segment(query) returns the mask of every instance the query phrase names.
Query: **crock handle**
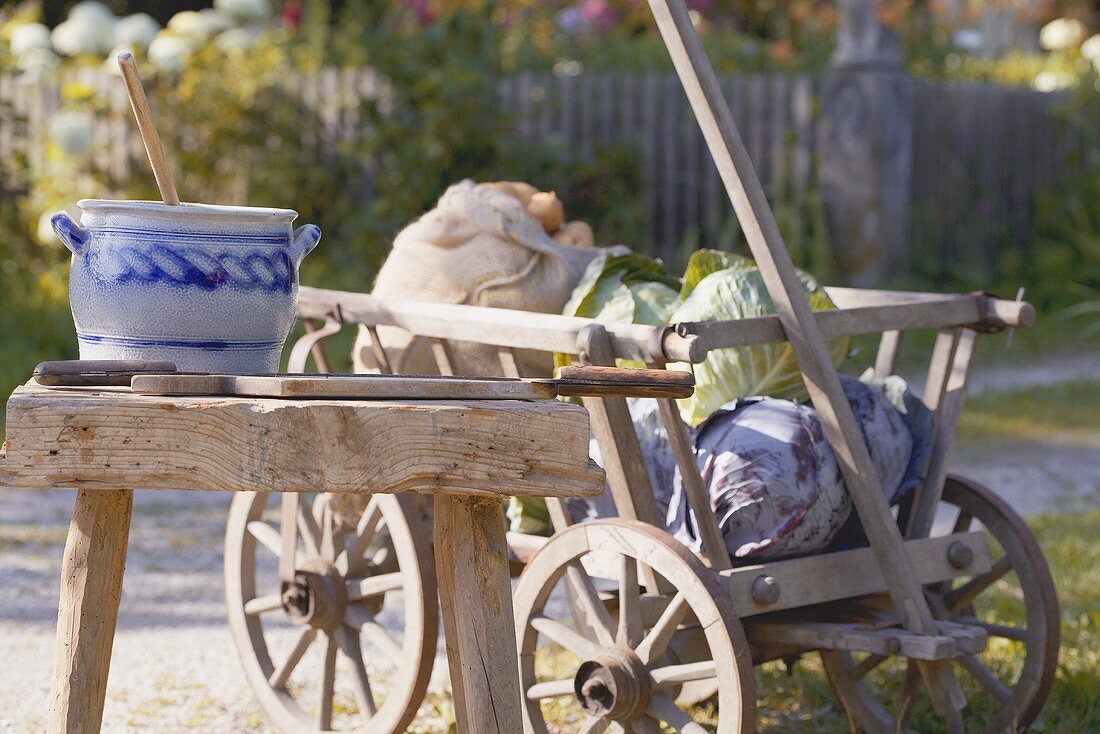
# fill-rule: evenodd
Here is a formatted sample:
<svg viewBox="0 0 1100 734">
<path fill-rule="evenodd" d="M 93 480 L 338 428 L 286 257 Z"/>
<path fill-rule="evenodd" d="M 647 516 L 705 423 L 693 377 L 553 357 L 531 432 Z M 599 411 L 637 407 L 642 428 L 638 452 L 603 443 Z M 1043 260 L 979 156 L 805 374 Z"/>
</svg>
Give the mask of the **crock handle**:
<svg viewBox="0 0 1100 734">
<path fill-rule="evenodd" d="M 59 212 L 52 217 L 50 221 L 53 230 L 66 247 L 75 254 L 80 255 L 90 241 L 90 232 L 78 224 L 65 212 Z"/>
<path fill-rule="evenodd" d="M 320 229 L 315 225 L 309 223 L 298 228 L 294 231 L 291 246 L 291 252 L 296 262 L 299 262 L 315 248 L 318 243 L 321 236 Z"/>
</svg>

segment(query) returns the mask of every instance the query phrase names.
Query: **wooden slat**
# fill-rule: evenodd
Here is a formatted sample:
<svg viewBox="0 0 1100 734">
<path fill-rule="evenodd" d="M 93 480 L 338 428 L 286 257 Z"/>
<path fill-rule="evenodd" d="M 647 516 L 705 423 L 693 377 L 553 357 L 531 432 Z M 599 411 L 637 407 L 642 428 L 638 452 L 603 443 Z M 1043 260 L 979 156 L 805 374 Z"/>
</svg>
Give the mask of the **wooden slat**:
<svg viewBox="0 0 1100 734">
<path fill-rule="evenodd" d="M 324 319 L 338 303 L 343 321 L 377 326 L 400 326 L 416 335 L 499 346 L 559 352 L 569 354 L 575 353 L 577 336 L 592 320 L 548 314 L 473 306 L 381 299 L 365 294 L 320 289 L 303 286 L 299 291 L 298 310 L 299 317 Z M 611 336 L 612 346 L 617 356 L 638 361 L 650 362 L 649 345 L 652 327 L 636 325 L 613 325 Z"/>
<path fill-rule="evenodd" d="M 730 198 L 802 372 L 806 386 L 840 466 L 854 504 L 884 576 L 889 580 L 889 592 L 908 630 L 932 634 L 936 623 L 919 584 L 912 561 L 905 553 L 902 536 L 887 503 L 880 480 L 832 364 L 825 341 L 811 310 L 759 181 L 738 134 L 684 0 L 649 0 L 659 29 L 724 180 Z M 952 669 L 943 663 L 923 663 L 921 669 L 937 713 L 951 717 L 967 703 Z"/>
<path fill-rule="evenodd" d="M 947 465 L 954 439 L 955 432 L 965 399 L 965 390 L 970 368 L 977 344 L 978 333 L 970 330 L 963 330 L 959 337 L 944 392 L 936 413 L 935 436 L 925 483 L 918 489 L 914 502 L 914 510 L 907 529 L 907 537 L 925 537 L 930 531 L 942 493 L 947 474 Z"/>
<path fill-rule="evenodd" d="M 704 554 L 713 570 L 723 570 L 731 567 L 731 559 L 715 515 L 709 494 L 700 474 L 695 459 L 691 437 L 674 400 L 658 400 L 660 415 L 681 476 L 689 508 L 695 515 L 697 528 L 703 544 Z"/>
<path fill-rule="evenodd" d="M 7 404 L 7 462 L 22 487 L 201 489 L 232 491 L 316 491 L 320 486 L 332 491 L 365 492 L 433 491 L 498 496 L 593 496 L 603 491 L 603 473 L 588 460 L 588 418 L 580 408 L 555 401 L 352 402 L 336 400 L 292 400 L 253 398 L 168 398 L 137 396 L 124 389 L 51 389 L 29 384 L 17 389 Z"/>
<path fill-rule="evenodd" d="M 879 380 L 884 379 L 895 372 L 903 332 L 896 330 L 888 330 L 883 332 L 874 364 L 874 377 Z"/>
<path fill-rule="evenodd" d="M 734 568 L 720 572 L 729 590 L 739 617 L 745 617 L 886 592 L 886 582 L 870 547 Z M 986 572 L 991 566 L 990 552 L 984 533 L 972 532 L 904 541 L 903 545 L 922 585 Z M 753 599 L 753 584 L 761 576 L 770 576 L 778 582 L 780 590 L 778 600 L 772 604 L 761 604 Z M 974 550 L 974 561 L 970 567 L 960 570 L 951 565 L 947 558 L 947 550 L 953 542 L 959 542 Z"/>
<path fill-rule="evenodd" d="M 657 507 L 645 462 L 625 398 L 584 398 L 583 402 L 589 412 L 592 432 L 599 446 L 609 488 L 619 516 L 628 519 L 639 520 L 658 527 L 665 527 Z M 577 351 L 584 353 L 593 365 L 614 365 L 615 359 L 606 331 L 598 324 L 592 324 L 578 338 Z"/>
<path fill-rule="evenodd" d="M 893 628 L 878 629 L 855 623 L 839 623 L 794 621 L 790 622 L 751 622 L 746 625 L 746 635 L 753 647 L 769 647 L 780 646 L 799 651 L 818 650 L 851 650 L 883 655 L 894 655 L 917 660 L 947 660 L 962 654 L 974 654 L 985 650 L 987 635 L 981 630 L 970 636 L 941 634 L 931 635 L 920 635 Z"/>
</svg>

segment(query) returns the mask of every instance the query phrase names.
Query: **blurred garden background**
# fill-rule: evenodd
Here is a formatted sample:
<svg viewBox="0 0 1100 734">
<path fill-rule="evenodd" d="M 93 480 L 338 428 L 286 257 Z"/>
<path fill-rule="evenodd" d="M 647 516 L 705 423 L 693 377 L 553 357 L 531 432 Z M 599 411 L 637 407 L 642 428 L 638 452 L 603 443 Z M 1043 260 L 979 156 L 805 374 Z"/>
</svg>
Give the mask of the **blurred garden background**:
<svg viewBox="0 0 1100 734">
<path fill-rule="evenodd" d="M 591 222 L 599 245 L 623 244 L 663 260 L 675 274 L 700 246 L 745 253 L 743 239 L 643 0 L 7 0 L 0 10 L 0 393 L 6 396 L 41 360 L 77 357 L 67 294 L 68 253 L 49 229 L 48 217 L 82 198 L 158 198 L 113 58 L 122 50 L 134 51 L 185 201 L 291 207 L 324 231 L 321 247 L 302 265 L 305 284 L 368 292 L 396 232 L 432 206 L 448 185 L 462 179 L 527 181 L 561 196 L 570 218 Z M 726 0 L 688 0 L 796 263 L 824 282 L 949 291 L 988 290 L 1010 298 L 1024 285 L 1041 318 L 1035 330 L 995 339 L 981 356 L 978 395 L 967 408 L 954 467 L 995 487 L 1032 520 L 1053 566 L 1064 606 L 1062 667 L 1040 731 L 1094 731 L 1099 725 L 1100 620 L 1095 540 L 1100 517 L 1100 445 L 1100 6 L 1089 0 Z M 132 647 L 107 712 L 122 730 L 265 730 L 226 644 L 218 572 L 225 497 L 140 499 L 132 551 L 128 593 L 138 600 L 134 627 L 206 625 L 185 644 Z M 72 503 L 52 494 L 33 506 L 12 496 L 0 521 L 0 550 L 22 560 L 0 564 L 0 576 L 20 593 L 0 622 L 20 632 L 19 655 L 33 668 L 52 639 L 57 560 Z M 777 668 L 763 671 L 761 727 L 769 731 L 843 731 L 846 723 L 817 670 L 788 677 Z M 871 7 L 878 32 L 869 51 L 845 34 L 845 7 Z M 449 716 L 445 698 L 432 694 L 422 731 L 440 731 Z M 179 674 L 150 683 L 140 666 L 151 659 Z M 0 718 L 0 731 L 27 731 L 28 720 Z M 214 672 L 204 687 L 183 684 Z M 859 126 L 885 130 L 862 138 Z"/>
<path fill-rule="evenodd" d="M 367 291 L 396 231 L 431 206 L 448 184 L 463 178 L 524 180 L 560 194 L 571 217 L 591 222 L 600 245 L 622 243 L 664 260 L 675 273 L 697 246 L 736 250 L 744 247 L 715 172 L 642 0 L 322 0 L 6 1 L 0 14 L 0 388 L 5 392 L 42 359 L 76 356 L 66 301 L 66 252 L 50 231 L 47 217 L 83 198 L 156 198 L 113 59 L 121 49 L 133 49 L 145 74 L 185 200 L 292 207 L 323 229 L 323 246 L 304 264 L 303 283 Z M 1086 0 L 884 0 L 872 6 L 883 29 L 877 73 L 902 89 L 882 103 L 899 132 L 855 151 L 827 127 L 828 100 L 839 98 L 829 76 L 842 67 L 837 3 L 817 0 L 691 1 L 693 11 L 797 263 L 828 283 L 994 291 L 1011 297 L 1022 284 L 1043 315 L 1039 338 L 1075 341 L 1100 334 L 1100 14 Z M 871 186 L 849 184 L 861 171 L 830 167 L 829 155 L 857 159 L 871 155 Z M 867 269 L 867 251 L 884 266 Z"/>
</svg>

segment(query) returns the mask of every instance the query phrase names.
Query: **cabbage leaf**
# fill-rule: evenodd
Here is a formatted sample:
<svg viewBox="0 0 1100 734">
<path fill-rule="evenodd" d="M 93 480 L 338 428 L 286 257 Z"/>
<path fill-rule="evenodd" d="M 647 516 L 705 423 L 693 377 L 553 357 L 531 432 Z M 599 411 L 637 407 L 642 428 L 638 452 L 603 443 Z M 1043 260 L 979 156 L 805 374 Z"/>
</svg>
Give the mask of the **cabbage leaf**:
<svg viewBox="0 0 1100 734">
<path fill-rule="evenodd" d="M 808 396 L 790 344 L 783 342 L 778 344 L 752 346 L 712 351 L 700 365 L 670 364 L 669 369 L 690 369 L 696 376 L 696 389 L 692 397 L 679 401 L 681 415 L 689 425 L 697 425 L 725 403 L 738 398 L 762 395 L 803 401 Z M 681 303 L 671 316 L 670 323 L 744 319 L 775 314 L 775 309 L 758 267 L 751 258 L 710 250 L 702 250 L 693 254 L 686 271 L 681 290 Z M 802 271 L 797 271 L 813 310 L 831 309 L 835 306 L 812 276 Z M 834 364 L 839 363 L 848 351 L 850 340 L 845 337 L 831 340 L 827 346 Z"/>
</svg>

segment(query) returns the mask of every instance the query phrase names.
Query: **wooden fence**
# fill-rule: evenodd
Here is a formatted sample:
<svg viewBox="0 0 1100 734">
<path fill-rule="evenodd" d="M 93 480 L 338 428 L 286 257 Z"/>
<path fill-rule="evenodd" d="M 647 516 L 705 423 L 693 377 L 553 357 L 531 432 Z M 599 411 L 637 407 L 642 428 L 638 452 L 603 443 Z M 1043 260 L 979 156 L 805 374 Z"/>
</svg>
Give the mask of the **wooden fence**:
<svg viewBox="0 0 1100 734">
<path fill-rule="evenodd" d="M 1079 142 L 1065 138 L 1054 113 L 1065 96 L 989 85 L 957 85 L 913 81 L 913 159 L 911 182 L 911 261 L 927 272 L 939 263 L 982 269 L 984 278 L 994 274 L 1000 251 L 1005 247 L 1029 247 L 1029 218 L 1035 193 L 1054 180 Z M 515 134 L 526 140 L 557 141 L 585 155 L 605 145 L 627 145 L 637 151 L 643 175 L 648 227 L 632 244 L 671 263 L 681 259 L 686 235 L 703 245 L 716 243 L 732 215 L 714 166 L 676 78 L 671 75 L 583 74 L 575 76 L 523 74 L 505 80 L 500 87 L 500 105 L 514 117 Z M 816 174 L 821 83 L 808 76 L 746 75 L 724 78 L 724 88 L 752 161 L 772 200 L 810 218 L 820 199 Z M 74 81 L 95 92 L 100 102 L 92 128 L 93 165 L 123 181 L 143 155 L 120 80 L 97 70 L 81 70 L 62 80 L 27 84 L 12 76 L 0 76 L 0 156 L 24 155 L 34 161 L 43 160 L 50 118 L 60 109 L 61 87 Z M 324 129 L 302 133 L 318 145 L 364 134 L 354 113 L 360 95 L 379 88 L 370 72 L 327 72 L 301 85 L 303 98 L 316 111 Z"/>
</svg>

